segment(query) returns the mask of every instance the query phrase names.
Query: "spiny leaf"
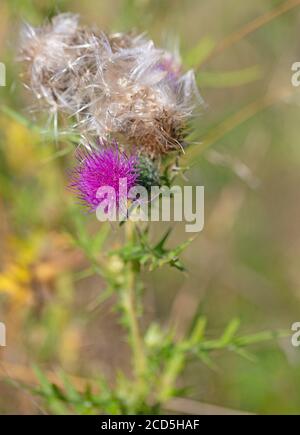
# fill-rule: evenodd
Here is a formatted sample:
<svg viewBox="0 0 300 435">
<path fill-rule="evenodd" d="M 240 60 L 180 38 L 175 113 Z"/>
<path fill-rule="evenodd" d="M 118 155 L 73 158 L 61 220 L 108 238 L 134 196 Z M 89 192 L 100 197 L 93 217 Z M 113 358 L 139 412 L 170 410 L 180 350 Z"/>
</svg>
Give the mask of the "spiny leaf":
<svg viewBox="0 0 300 435">
<path fill-rule="evenodd" d="M 229 323 L 224 332 L 220 340 L 223 345 L 225 345 L 231 342 L 240 326 L 240 320 L 237 318 L 235 318 Z"/>
<path fill-rule="evenodd" d="M 42 393 L 48 396 L 52 396 L 53 392 L 52 384 L 51 384 L 47 378 L 39 368 L 38 366 L 34 365 L 33 368 L 35 374 L 39 382 Z"/>
<path fill-rule="evenodd" d="M 121 257 L 125 262 L 132 261 L 137 261 L 142 265 L 148 264 L 150 271 L 154 270 L 167 264 L 180 270 L 180 271 L 184 271 L 185 269 L 178 257 L 183 250 L 190 244 L 193 239 L 191 238 L 173 249 L 166 249 L 164 246 L 170 234 L 171 230 L 169 229 L 158 243 L 153 248 L 148 241 L 148 233 L 139 234 L 139 245 L 128 244 L 121 249 L 110 252 L 110 256 L 116 254 L 121 256 Z"/>
<path fill-rule="evenodd" d="M 63 371 L 60 371 L 59 375 L 61 379 L 62 379 L 66 394 L 69 400 L 73 402 L 79 401 L 81 400 L 81 396 L 77 391 L 70 381 L 66 375 Z"/>
<path fill-rule="evenodd" d="M 162 238 L 157 244 L 154 248 L 157 252 L 164 252 L 164 246 L 172 231 L 172 228 L 169 228 L 166 232 Z"/>
<path fill-rule="evenodd" d="M 244 348 L 238 348 L 234 349 L 234 352 L 243 358 L 253 363 L 256 363 L 258 360 L 258 358 L 253 354 Z"/>
<path fill-rule="evenodd" d="M 195 325 L 190 336 L 190 337 L 189 341 L 191 345 L 194 345 L 198 343 L 204 338 L 206 326 L 207 324 L 207 319 L 204 317 L 199 317 L 196 321 Z"/>
<path fill-rule="evenodd" d="M 218 371 L 219 369 L 217 365 L 213 361 L 209 355 L 208 353 L 200 351 L 200 352 L 197 353 L 198 358 L 206 365 L 211 369 L 214 371 Z"/>
<path fill-rule="evenodd" d="M 241 337 L 237 337 L 234 341 L 234 344 L 241 347 L 259 343 L 280 338 L 284 338 L 290 335 L 290 331 L 280 330 L 278 331 L 265 331 L 258 333 Z"/>
</svg>

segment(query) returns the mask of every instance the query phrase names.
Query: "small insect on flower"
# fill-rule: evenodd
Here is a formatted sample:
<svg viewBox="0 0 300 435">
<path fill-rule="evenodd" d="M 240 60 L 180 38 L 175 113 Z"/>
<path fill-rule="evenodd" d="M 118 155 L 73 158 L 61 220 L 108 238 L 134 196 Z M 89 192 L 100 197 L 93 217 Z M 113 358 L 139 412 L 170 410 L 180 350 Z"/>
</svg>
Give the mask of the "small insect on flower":
<svg viewBox="0 0 300 435">
<path fill-rule="evenodd" d="M 127 200 L 127 196 L 130 189 L 134 187 L 138 178 L 137 165 L 138 156 L 134 154 L 129 156 L 121 150 L 116 142 L 110 144 L 102 142 L 103 146 L 89 151 L 84 149 L 77 154 L 77 158 L 79 162 L 78 166 L 73 170 L 72 179 L 70 186 L 73 191 L 75 191 L 83 204 L 92 212 L 97 210 L 98 206 L 104 201 L 108 208 L 113 207 L 119 208 L 121 201 Z M 110 198 L 109 193 L 105 194 L 99 193 L 99 188 L 113 188 L 114 195 Z M 120 191 L 120 185 L 125 186 L 123 197 Z"/>
</svg>

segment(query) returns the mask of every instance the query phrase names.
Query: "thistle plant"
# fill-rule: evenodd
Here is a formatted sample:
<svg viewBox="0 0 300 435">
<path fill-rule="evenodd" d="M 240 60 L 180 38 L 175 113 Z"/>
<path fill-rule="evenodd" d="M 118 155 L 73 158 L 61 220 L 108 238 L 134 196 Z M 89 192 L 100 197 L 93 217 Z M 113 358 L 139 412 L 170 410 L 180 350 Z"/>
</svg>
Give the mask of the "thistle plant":
<svg viewBox="0 0 300 435">
<path fill-rule="evenodd" d="M 53 123 L 56 135 L 62 130 L 66 133 L 77 133 L 82 137 L 76 152 L 77 166 L 71 170 L 70 188 L 89 212 L 95 213 L 101 203 L 108 210 L 112 197 L 99 195 L 99 188 L 108 186 L 117 192 L 116 205 L 118 209 L 133 200 L 127 197 L 129 189 L 139 184 L 148 190 L 164 183 L 171 186 L 177 174 L 184 171 L 180 166 L 180 157 L 188 146 L 192 120 L 202 103 L 193 71 L 184 72 L 179 55 L 158 47 L 144 35 L 129 33 L 108 34 L 82 26 L 79 22 L 79 17 L 71 14 L 61 14 L 41 28 L 26 27 L 23 31 L 20 58 L 24 65 L 23 78 L 38 103 L 37 108 L 44 111 Z M 192 238 L 172 249 L 165 247 L 171 233 L 168 229 L 156 243 L 151 242 L 149 228 L 135 223 L 126 214 L 123 223 L 125 241 L 122 247 L 112 250 L 106 256 L 99 256 L 107 234 L 107 227 L 102 224 L 98 234 L 92 238 L 83 225 L 74 238 L 91 263 L 92 270 L 106 280 L 107 289 L 103 297 L 115 296 L 121 323 L 126 329 L 132 357 L 130 374 L 118 373 L 112 386 L 104 379 L 90 380 L 85 388 L 80 388 L 62 374 L 60 384 L 53 384 L 41 370 L 36 369 L 40 384 L 34 391 L 43 397 L 52 412 L 131 414 L 162 413 L 169 400 L 183 392 L 178 388 L 178 380 L 190 359 L 198 359 L 213 367 L 212 352 L 224 349 L 252 359 L 252 355 L 245 348 L 249 345 L 279 335 L 267 332 L 251 336 L 238 336 L 239 323 L 235 318 L 218 339 L 206 339 L 206 319 L 197 314 L 191 321 L 191 329 L 180 339 L 175 330 L 164 328 L 156 322 L 146 325 L 143 321 L 144 308 L 143 295 L 145 290 L 140 272 L 169 266 L 185 272 L 179 256 L 192 241 Z M 126 179 L 126 188 L 121 198 L 118 189 L 120 182 Z"/>
<path fill-rule="evenodd" d="M 138 160 L 135 155 L 128 157 L 125 153 L 120 151 L 116 142 L 113 146 L 106 147 L 102 143 L 102 149 L 91 151 L 92 152 L 85 151 L 78 153 L 79 162 L 78 167 L 74 169 L 72 178 L 71 187 L 78 195 L 84 205 L 88 207 L 90 211 L 95 211 L 99 205 L 105 198 L 97 194 L 99 188 L 107 186 L 113 188 L 116 193 L 116 204 L 119 208 L 122 199 L 119 194 L 119 181 L 126 178 L 126 190 L 123 195 L 127 197 L 129 189 L 134 186 L 138 178 Z M 108 207 L 109 205 L 109 197 L 108 199 Z"/>
</svg>

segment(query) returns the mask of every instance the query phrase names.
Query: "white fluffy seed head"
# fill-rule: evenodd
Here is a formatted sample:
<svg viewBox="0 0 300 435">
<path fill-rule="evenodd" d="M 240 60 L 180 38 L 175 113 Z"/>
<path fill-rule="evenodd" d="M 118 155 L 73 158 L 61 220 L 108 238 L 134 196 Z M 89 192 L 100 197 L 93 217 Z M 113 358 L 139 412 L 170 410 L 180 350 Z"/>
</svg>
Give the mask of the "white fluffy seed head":
<svg viewBox="0 0 300 435">
<path fill-rule="evenodd" d="M 115 34 L 109 35 L 94 32 L 79 25 L 78 16 L 63 13 L 54 18 L 51 23 L 37 29 L 27 26 L 23 36 L 21 51 L 21 58 L 26 64 L 29 85 L 37 98 L 44 101 L 52 112 L 60 111 L 73 116 L 75 120 L 74 127 L 80 130 L 87 140 L 100 137 L 104 139 L 119 138 L 126 144 L 131 145 L 152 156 L 158 156 L 180 148 L 183 141 L 186 125 L 200 99 L 192 70 L 181 76 L 181 66 L 177 57 L 166 51 L 155 47 L 154 43 L 143 35 L 138 36 L 131 34 Z"/>
</svg>

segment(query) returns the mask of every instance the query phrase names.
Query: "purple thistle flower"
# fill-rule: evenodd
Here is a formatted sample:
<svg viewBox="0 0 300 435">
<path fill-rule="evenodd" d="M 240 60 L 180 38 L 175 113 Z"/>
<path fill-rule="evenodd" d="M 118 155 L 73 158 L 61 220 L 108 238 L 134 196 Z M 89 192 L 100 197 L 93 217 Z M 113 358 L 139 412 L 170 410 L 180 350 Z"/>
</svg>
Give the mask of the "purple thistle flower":
<svg viewBox="0 0 300 435">
<path fill-rule="evenodd" d="M 115 142 L 111 145 L 107 145 L 102 142 L 103 148 L 89 151 L 80 151 L 77 156 L 79 163 L 77 167 L 73 170 L 72 176 L 71 189 L 77 193 L 82 202 L 91 212 L 95 211 L 104 199 L 110 201 L 107 195 L 100 197 L 96 195 L 100 187 L 112 187 L 115 192 L 116 208 L 118 208 L 123 197 L 120 197 L 119 184 L 121 179 L 126 179 L 127 185 L 126 195 L 128 195 L 129 190 L 135 185 L 138 178 L 138 174 L 136 169 L 137 159 L 137 155 L 128 156 L 118 148 L 118 144 Z"/>
</svg>

